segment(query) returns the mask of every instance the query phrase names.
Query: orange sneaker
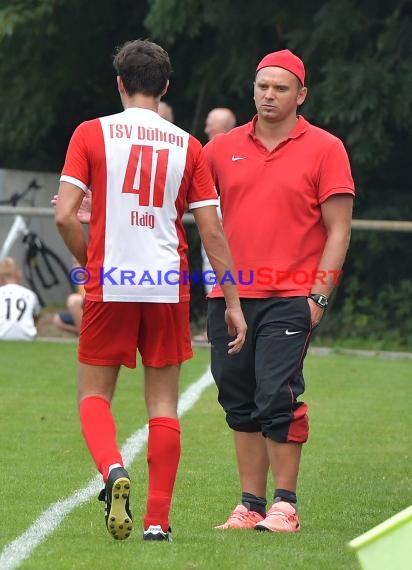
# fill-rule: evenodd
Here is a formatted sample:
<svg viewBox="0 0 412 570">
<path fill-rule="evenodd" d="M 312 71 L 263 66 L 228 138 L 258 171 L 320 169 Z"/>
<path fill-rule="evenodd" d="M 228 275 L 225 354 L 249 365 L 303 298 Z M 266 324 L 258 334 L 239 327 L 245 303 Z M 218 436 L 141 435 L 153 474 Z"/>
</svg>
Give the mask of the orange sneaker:
<svg viewBox="0 0 412 570">
<path fill-rule="evenodd" d="M 254 511 L 249 511 L 244 505 L 240 504 L 235 508 L 230 515 L 228 519 L 224 524 L 215 527 L 213 528 L 222 530 L 226 529 L 253 529 L 257 523 L 264 520 L 264 517 L 258 513 Z"/>
<path fill-rule="evenodd" d="M 274 532 L 300 532 L 300 524 L 297 512 L 293 505 L 285 501 L 281 501 L 274 504 L 269 510 L 265 519 L 255 525 L 254 529 L 258 530 Z"/>
</svg>

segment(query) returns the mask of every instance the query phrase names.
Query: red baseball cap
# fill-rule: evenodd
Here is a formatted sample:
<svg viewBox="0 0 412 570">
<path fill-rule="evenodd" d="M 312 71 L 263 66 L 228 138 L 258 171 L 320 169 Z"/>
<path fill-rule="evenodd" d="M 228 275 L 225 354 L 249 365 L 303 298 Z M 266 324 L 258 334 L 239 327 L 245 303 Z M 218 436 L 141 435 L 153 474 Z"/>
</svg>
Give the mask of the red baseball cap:
<svg viewBox="0 0 412 570">
<path fill-rule="evenodd" d="M 305 68 L 302 60 L 290 51 L 286 49 L 270 53 L 261 60 L 256 69 L 256 74 L 261 69 L 267 67 L 280 67 L 294 74 L 301 82 L 304 86 L 305 76 Z"/>
</svg>

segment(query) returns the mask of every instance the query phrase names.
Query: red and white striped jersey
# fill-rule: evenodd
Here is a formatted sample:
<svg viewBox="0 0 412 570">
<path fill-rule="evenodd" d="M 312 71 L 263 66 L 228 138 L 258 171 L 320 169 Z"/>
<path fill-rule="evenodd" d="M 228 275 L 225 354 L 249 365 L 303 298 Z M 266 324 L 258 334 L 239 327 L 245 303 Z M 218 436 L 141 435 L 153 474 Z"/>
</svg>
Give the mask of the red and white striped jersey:
<svg viewBox="0 0 412 570">
<path fill-rule="evenodd" d="M 92 191 L 92 208 L 89 235 L 87 268 L 91 277 L 85 288 L 87 298 L 95 301 L 150 302 L 173 303 L 189 299 L 189 280 L 183 277 L 188 274 L 187 241 L 181 218 L 187 206 L 191 209 L 218 204 L 216 190 L 207 164 L 201 152 L 200 141 L 151 110 L 133 107 L 117 114 L 85 122 L 76 129 L 71 139 L 60 181 L 69 182 L 84 190 L 88 188 Z"/>
</svg>

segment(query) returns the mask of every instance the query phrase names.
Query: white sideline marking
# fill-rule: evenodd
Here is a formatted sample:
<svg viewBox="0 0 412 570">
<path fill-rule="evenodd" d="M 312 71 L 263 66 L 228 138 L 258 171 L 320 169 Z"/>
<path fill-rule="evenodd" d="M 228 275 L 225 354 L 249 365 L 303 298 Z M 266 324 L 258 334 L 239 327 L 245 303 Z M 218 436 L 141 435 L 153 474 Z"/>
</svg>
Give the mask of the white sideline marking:
<svg viewBox="0 0 412 570">
<path fill-rule="evenodd" d="M 84 487 L 75 491 L 72 495 L 53 504 L 37 518 L 29 528 L 18 537 L 4 547 L 0 557 L 0 570 L 14 570 L 26 559 L 27 559 L 38 545 L 48 537 L 75 508 L 81 505 L 98 493 L 102 486 L 100 473 Z M 212 384 L 213 379 L 209 368 L 199 379 L 190 385 L 180 397 L 178 407 L 178 413 L 179 417 L 191 409 L 200 397 L 205 388 Z M 143 428 L 139 429 L 127 439 L 121 450 L 122 455 L 126 467 L 131 464 L 136 455 L 140 452 L 147 439 L 148 429 L 147 423 Z"/>
</svg>

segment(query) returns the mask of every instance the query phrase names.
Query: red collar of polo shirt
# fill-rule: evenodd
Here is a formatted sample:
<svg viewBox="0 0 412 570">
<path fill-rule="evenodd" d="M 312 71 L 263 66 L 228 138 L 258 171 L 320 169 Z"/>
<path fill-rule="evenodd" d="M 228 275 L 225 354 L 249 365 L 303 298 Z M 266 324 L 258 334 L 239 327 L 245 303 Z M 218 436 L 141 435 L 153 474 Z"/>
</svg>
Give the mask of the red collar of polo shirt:
<svg viewBox="0 0 412 570">
<path fill-rule="evenodd" d="M 309 124 L 306 120 L 302 115 L 298 115 L 297 118 L 298 119 L 295 126 L 292 130 L 287 139 L 293 139 L 297 138 L 307 131 Z M 256 138 L 255 131 L 256 123 L 258 119 L 258 115 L 255 115 L 252 120 L 249 124 L 248 123 L 249 127 L 247 132 L 249 136 L 254 139 Z"/>
</svg>

